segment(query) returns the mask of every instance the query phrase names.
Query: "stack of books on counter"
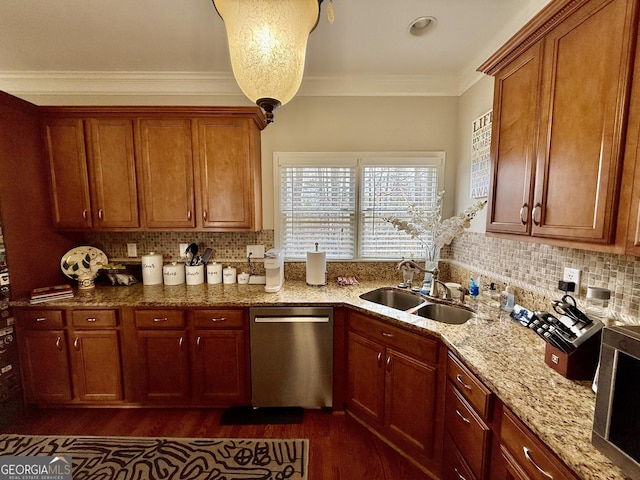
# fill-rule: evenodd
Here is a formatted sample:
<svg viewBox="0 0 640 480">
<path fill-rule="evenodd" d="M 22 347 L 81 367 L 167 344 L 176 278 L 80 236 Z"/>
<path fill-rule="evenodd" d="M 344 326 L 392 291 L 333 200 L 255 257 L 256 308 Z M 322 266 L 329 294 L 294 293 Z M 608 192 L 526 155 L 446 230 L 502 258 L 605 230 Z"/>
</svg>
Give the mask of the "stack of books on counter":
<svg viewBox="0 0 640 480">
<path fill-rule="evenodd" d="M 73 290 L 69 284 L 58 285 L 31 289 L 30 304 L 36 304 L 56 300 L 68 298 L 73 298 L 74 296 Z"/>
</svg>

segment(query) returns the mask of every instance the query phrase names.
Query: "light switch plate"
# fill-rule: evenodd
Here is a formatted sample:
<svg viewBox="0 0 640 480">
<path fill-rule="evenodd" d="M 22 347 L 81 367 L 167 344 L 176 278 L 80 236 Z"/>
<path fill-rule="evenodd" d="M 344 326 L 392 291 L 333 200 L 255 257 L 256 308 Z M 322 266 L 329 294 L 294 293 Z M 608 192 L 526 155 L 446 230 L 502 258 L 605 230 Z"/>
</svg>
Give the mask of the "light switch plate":
<svg viewBox="0 0 640 480">
<path fill-rule="evenodd" d="M 133 258 L 137 257 L 137 247 L 136 243 L 128 243 L 127 246 L 127 255 L 129 258 Z"/>
<path fill-rule="evenodd" d="M 189 246 L 189 244 L 187 243 L 180 243 L 179 246 L 179 254 L 180 258 L 186 258 L 187 256 L 187 255 L 186 251 Z"/>
<path fill-rule="evenodd" d="M 252 258 L 264 258 L 265 252 L 265 246 L 263 245 L 248 245 L 246 246 L 247 258 L 250 254 Z"/>
</svg>

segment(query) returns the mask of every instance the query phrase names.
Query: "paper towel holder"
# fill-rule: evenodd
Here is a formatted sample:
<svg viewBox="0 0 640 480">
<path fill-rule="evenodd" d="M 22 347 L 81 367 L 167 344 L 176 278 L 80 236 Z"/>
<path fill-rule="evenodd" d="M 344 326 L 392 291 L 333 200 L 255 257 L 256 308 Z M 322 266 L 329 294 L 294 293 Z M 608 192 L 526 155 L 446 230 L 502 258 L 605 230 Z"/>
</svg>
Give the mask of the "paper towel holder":
<svg viewBox="0 0 640 480">
<path fill-rule="evenodd" d="M 315 244 L 315 251 L 311 252 L 307 252 L 306 271 L 306 283 L 310 286 L 323 286 L 327 285 L 326 256 L 326 252 L 319 252 L 317 241 Z"/>
</svg>

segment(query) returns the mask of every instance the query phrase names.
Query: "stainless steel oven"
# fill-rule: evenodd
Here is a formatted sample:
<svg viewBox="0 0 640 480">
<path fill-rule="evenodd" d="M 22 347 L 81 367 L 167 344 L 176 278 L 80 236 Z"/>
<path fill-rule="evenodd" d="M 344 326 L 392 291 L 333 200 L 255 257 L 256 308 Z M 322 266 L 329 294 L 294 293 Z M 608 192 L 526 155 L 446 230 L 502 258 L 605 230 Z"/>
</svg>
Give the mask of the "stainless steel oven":
<svg viewBox="0 0 640 480">
<path fill-rule="evenodd" d="M 595 446 L 633 478 L 640 478 L 640 326 L 616 326 L 603 329 L 597 392 L 592 437 L 592 442 Z"/>
</svg>

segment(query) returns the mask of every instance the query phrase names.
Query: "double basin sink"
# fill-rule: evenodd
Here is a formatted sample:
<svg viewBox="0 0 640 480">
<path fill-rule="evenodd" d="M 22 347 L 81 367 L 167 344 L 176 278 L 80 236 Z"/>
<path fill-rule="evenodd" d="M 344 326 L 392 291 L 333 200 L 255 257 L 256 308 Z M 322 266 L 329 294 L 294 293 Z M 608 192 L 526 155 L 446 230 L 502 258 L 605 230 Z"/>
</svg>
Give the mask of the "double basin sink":
<svg viewBox="0 0 640 480">
<path fill-rule="evenodd" d="M 380 288 L 360 295 L 361 299 L 413 314 L 439 322 L 449 324 L 463 324 L 470 319 L 476 317 L 473 312 L 461 306 L 456 306 L 447 304 L 431 302 L 421 295 L 392 288 Z"/>
</svg>

